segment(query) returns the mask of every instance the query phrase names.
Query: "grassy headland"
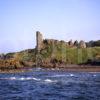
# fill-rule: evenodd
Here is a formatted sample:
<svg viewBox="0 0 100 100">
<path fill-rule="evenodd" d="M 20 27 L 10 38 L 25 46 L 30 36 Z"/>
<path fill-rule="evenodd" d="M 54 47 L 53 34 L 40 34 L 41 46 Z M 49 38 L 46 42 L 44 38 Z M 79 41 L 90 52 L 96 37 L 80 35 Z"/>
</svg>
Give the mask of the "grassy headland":
<svg viewBox="0 0 100 100">
<path fill-rule="evenodd" d="M 90 66 L 97 68 L 97 65 L 100 70 L 100 40 L 96 41 L 92 41 L 88 42 L 80 41 L 78 44 L 78 41 L 75 41 L 73 44 L 72 41 L 67 42 L 63 41 L 61 41 L 50 39 L 46 39 L 44 40 L 42 41 L 42 40 L 38 42 L 41 42 L 40 45 L 41 48 L 40 49 L 38 53 L 37 47 L 37 45 L 35 49 L 30 49 L 19 52 L 5 54 L 1 54 L 0 57 L 0 71 L 9 70 L 23 69 L 27 68 L 40 67 L 38 66 L 45 68 L 66 68 L 66 69 L 70 67 L 71 68 L 76 68 L 76 70 L 79 66 L 79 68 L 84 67 L 85 69 L 89 67 L 90 69 L 89 65 Z M 87 65 L 88 67 L 86 67 Z"/>
</svg>

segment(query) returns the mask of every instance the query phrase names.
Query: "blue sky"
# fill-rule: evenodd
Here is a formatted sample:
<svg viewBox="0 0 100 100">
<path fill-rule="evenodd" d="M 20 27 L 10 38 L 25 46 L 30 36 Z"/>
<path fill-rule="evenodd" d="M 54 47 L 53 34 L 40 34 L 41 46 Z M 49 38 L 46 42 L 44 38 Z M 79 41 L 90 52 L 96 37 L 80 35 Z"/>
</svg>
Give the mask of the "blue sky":
<svg viewBox="0 0 100 100">
<path fill-rule="evenodd" d="M 100 38 L 100 0 L 0 0 L 0 53 L 2 52 L 6 53 L 9 52 L 13 52 L 22 50 L 30 48 L 34 48 L 36 44 L 36 40 L 35 33 L 37 31 L 39 31 L 43 33 L 44 38 L 52 38 L 56 39 L 63 40 L 67 41 L 71 39 L 76 40 L 83 40 L 87 41 L 92 40 L 99 40 Z"/>
</svg>

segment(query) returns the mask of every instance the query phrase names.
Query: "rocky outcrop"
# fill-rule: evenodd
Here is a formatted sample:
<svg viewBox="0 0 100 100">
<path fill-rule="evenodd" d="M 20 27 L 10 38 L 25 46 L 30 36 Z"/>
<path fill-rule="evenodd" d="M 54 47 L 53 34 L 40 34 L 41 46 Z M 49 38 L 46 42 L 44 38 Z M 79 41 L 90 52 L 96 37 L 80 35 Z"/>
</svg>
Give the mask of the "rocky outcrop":
<svg viewBox="0 0 100 100">
<path fill-rule="evenodd" d="M 18 69 L 24 67 L 22 63 L 19 61 L 13 59 L 10 59 L 6 60 L 0 60 L 0 69 L 4 70 L 5 69 Z"/>
</svg>

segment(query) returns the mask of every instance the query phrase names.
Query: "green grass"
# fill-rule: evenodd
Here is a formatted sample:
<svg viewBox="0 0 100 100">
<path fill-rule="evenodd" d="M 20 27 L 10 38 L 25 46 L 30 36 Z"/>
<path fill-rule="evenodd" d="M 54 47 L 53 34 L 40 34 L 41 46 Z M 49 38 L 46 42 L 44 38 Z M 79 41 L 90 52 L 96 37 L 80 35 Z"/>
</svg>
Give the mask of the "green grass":
<svg viewBox="0 0 100 100">
<path fill-rule="evenodd" d="M 65 44 L 61 44 L 55 45 L 57 44 L 53 45 L 55 44 L 51 45 L 49 45 L 45 46 L 45 49 L 41 51 L 41 54 L 43 58 L 46 58 L 44 59 L 45 61 L 48 57 L 50 59 L 54 58 L 58 60 L 58 61 L 61 60 L 68 64 L 78 64 L 85 63 L 89 60 L 87 59 L 95 59 L 97 55 L 100 55 L 100 47 L 96 47 L 86 48 L 76 48 L 72 47 L 74 48 L 68 48 Z"/>
<path fill-rule="evenodd" d="M 96 47 L 84 48 L 73 48 L 75 47 L 71 48 L 67 47 L 64 43 L 61 43 L 57 44 L 49 44 L 47 45 L 46 43 L 45 48 L 42 49 L 39 55 L 40 58 L 41 56 L 42 61 L 47 61 L 45 60 L 50 61 L 52 59 L 56 59 L 58 61 L 62 61 L 66 63 L 67 64 L 78 64 L 85 63 L 89 60 L 87 59 L 97 59 L 98 55 L 100 58 L 100 47 Z M 6 55 L 9 57 L 10 57 L 23 61 L 31 61 L 35 62 L 36 60 L 36 53 L 35 49 L 29 49 L 31 50 L 27 50 L 16 53 L 10 53 Z"/>
</svg>

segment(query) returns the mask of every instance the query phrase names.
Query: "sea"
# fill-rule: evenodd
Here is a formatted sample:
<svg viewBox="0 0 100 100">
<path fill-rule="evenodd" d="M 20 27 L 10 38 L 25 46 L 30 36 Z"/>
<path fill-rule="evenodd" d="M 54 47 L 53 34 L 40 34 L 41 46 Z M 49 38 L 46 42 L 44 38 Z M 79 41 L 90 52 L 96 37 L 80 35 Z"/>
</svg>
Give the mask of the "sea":
<svg viewBox="0 0 100 100">
<path fill-rule="evenodd" d="M 15 73 L 0 73 L 0 100 L 100 100 L 100 73 L 92 72 L 72 72 L 53 70 L 47 70 L 39 68 L 35 69 L 31 69 L 33 70 L 31 72 Z"/>
</svg>

